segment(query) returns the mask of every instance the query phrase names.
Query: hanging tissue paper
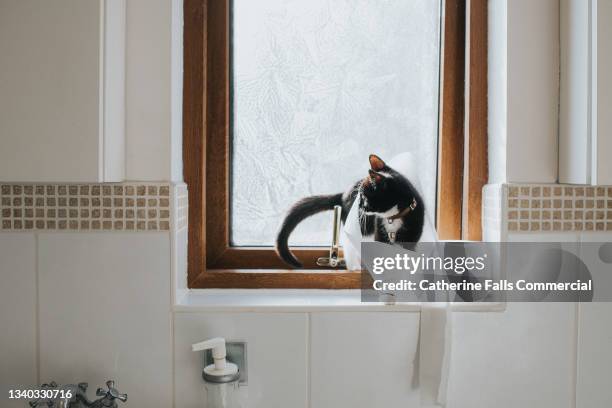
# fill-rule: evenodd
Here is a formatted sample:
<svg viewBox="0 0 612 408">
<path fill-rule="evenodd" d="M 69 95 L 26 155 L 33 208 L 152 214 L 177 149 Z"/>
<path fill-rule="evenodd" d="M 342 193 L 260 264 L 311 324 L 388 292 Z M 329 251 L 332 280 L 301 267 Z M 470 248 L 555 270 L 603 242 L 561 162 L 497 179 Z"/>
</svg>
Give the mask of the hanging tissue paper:
<svg viewBox="0 0 612 408">
<path fill-rule="evenodd" d="M 436 303 L 425 303 L 421 305 L 421 316 L 419 360 L 419 382 L 422 406 L 433 407 L 444 407 L 446 403 L 446 395 L 450 357 L 451 333 L 451 313 L 450 304 L 443 299 L 436 299 Z M 359 200 L 356 199 L 346 219 L 342 235 L 342 243 L 347 269 L 352 270 L 361 270 L 361 242 L 373 242 L 373 237 L 362 237 L 359 221 Z M 410 180 L 416 189 L 422 192 L 422 184 L 414 165 L 415 161 L 411 153 L 407 152 L 398 155 L 388 161 L 388 165 Z M 434 225 L 432 212 L 426 208 L 425 215 L 425 220 L 421 242 L 438 242 L 437 235 Z"/>
</svg>

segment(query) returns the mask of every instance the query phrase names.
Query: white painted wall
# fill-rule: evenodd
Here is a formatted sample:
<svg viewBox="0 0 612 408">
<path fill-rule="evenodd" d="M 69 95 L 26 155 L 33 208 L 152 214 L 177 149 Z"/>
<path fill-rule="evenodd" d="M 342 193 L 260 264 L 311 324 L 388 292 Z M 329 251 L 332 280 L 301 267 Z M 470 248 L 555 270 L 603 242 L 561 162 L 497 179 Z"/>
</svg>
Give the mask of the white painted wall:
<svg viewBox="0 0 612 408">
<path fill-rule="evenodd" d="M 557 178 L 557 165 L 559 64 L 559 0 L 512 0 L 507 2 L 507 153 L 507 182 L 555 182 Z"/>
<path fill-rule="evenodd" d="M 183 138 L 182 117 L 183 85 L 183 0 L 172 0 L 172 22 L 171 39 L 172 43 L 171 52 L 171 126 L 170 142 L 171 152 L 170 156 L 171 164 L 171 171 L 170 180 L 174 182 L 183 182 L 182 145 Z"/>
<path fill-rule="evenodd" d="M 557 181 L 558 152 L 559 33 L 559 0 L 532 1 L 528 0 L 490 0 L 489 51 L 490 55 L 489 76 L 489 135 L 490 183 L 509 182 L 553 182 Z"/>
<path fill-rule="evenodd" d="M 612 78 L 610 74 L 612 70 L 612 44 L 610 40 L 612 36 L 612 1 L 606 0 L 591 0 L 593 4 L 593 14 L 592 19 L 595 39 L 593 43 L 593 92 L 592 96 L 593 110 L 593 121 L 592 152 L 593 158 L 591 183 L 596 184 L 612 184 L 612 160 L 608 157 L 612 151 L 612 103 Z"/>
<path fill-rule="evenodd" d="M 101 146 L 103 167 L 100 171 L 105 182 L 112 181 L 125 181 L 125 146 L 126 142 L 125 129 L 125 116 L 126 110 L 125 97 L 126 17 L 126 0 L 105 0 L 103 6 L 103 56 L 104 62 L 102 80 L 103 94 L 102 109 L 103 125 Z"/>
<path fill-rule="evenodd" d="M 590 182 L 590 134 L 591 130 L 590 109 L 590 92 L 591 66 L 589 62 L 590 54 L 590 37 L 588 28 L 590 20 L 590 8 L 589 1 L 579 0 L 561 0 L 560 48 L 561 64 L 559 138 L 559 178 L 561 183 L 569 183 L 586 184 Z"/>
<path fill-rule="evenodd" d="M 91 182 L 133 180 L 152 181 L 182 181 L 182 0 L 57 0 L 50 2 L 39 0 L 0 0 L 0 55 L 6 56 L 0 62 L 0 109 L 0 180 L 18 182 Z"/>
<path fill-rule="evenodd" d="M 9 181 L 87 182 L 122 181 L 124 176 L 124 53 L 125 0 L 59 0 L 51 2 L 39 0 L 0 0 L 0 105 L 0 180 Z"/>
<path fill-rule="evenodd" d="M 612 80 L 609 73 L 612 68 L 612 46 L 609 39 L 612 35 L 610 21 L 612 21 L 612 2 L 605 0 L 562 0 L 561 5 L 561 93 L 560 106 L 561 110 L 560 125 L 560 181 L 565 183 L 612 184 L 612 165 L 608 159 L 608 154 L 612 148 L 612 120 L 609 113 L 612 108 Z"/>
<path fill-rule="evenodd" d="M 126 130 L 127 137 L 126 156 L 127 163 L 126 176 L 128 180 L 167 180 L 170 173 L 169 153 L 170 149 L 170 109 L 171 97 L 170 80 L 171 64 L 170 60 L 171 36 L 171 11 L 170 2 L 166 0 L 129 0 L 127 6 L 127 21 L 126 74 L 127 79 L 126 90 L 126 105 L 127 109 Z"/>
<path fill-rule="evenodd" d="M 488 6 L 489 11 L 488 22 L 488 113 L 488 138 L 489 184 L 505 183 L 507 179 L 507 160 L 506 156 L 507 144 L 507 96 L 508 82 L 507 59 L 507 0 L 490 0 Z"/>
<path fill-rule="evenodd" d="M 52 3 L 43 1 L 0 0 L 0 9 L 0 121 L 0 179 L 7 181 L 99 181 L 99 151 L 101 118 L 99 109 L 100 93 L 100 28 L 101 10 L 99 1 L 59 0 Z"/>
</svg>

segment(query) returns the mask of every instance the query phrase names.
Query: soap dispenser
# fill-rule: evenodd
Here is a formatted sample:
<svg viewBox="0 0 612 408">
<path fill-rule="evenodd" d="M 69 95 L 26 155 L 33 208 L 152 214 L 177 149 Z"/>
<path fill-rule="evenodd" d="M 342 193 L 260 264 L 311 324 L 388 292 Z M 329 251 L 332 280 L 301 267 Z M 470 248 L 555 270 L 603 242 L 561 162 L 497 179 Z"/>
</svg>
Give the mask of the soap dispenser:
<svg viewBox="0 0 612 408">
<path fill-rule="evenodd" d="M 238 396 L 238 382 L 240 377 L 240 373 L 237 365 L 226 360 L 226 346 L 224 338 L 214 338 L 199 343 L 193 344 L 192 351 L 202 351 L 212 349 L 212 354 L 214 363 L 205 367 L 202 374 L 204 380 L 207 397 L 205 408 L 241 408 Z"/>
</svg>

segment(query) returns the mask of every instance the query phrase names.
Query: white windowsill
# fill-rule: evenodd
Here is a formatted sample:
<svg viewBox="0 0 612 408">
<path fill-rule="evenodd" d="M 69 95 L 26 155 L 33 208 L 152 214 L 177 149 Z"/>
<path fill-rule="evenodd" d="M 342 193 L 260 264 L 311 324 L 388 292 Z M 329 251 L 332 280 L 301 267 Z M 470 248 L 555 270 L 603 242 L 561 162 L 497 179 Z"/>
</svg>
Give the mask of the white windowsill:
<svg viewBox="0 0 612 408">
<path fill-rule="evenodd" d="M 287 289 L 196 289 L 184 292 L 183 296 L 177 299 L 173 309 L 175 312 L 220 311 L 243 312 L 354 312 L 420 312 L 422 304 L 416 303 L 399 302 L 392 305 L 381 303 L 365 303 L 361 302 L 360 290 L 309 290 Z M 454 303 L 453 311 L 476 312 L 505 311 L 505 303 L 480 303 L 476 304 L 464 303 Z"/>
</svg>

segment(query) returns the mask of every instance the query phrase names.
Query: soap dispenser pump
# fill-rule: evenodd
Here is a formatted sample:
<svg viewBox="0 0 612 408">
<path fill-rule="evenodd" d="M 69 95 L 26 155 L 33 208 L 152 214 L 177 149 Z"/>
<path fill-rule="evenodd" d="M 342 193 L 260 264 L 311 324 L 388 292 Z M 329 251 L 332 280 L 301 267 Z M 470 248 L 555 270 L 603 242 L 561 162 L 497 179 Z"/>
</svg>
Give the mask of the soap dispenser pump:
<svg viewBox="0 0 612 408">
<path fill-rule="evenodd" d="M 202 373 L 207 393 L 207 401 L 206 408 L 240 408 L 238 396 L 238 381 L 240 377 L 240 373 L 237 365 L 226 360 L 226 348 L 225 339 L 219 337 L 200 342 L 192 345 L 192 351 L 203 351 L 211 349 L 214 363 L 209 365 L 204 368 Z"/>
</svg>

